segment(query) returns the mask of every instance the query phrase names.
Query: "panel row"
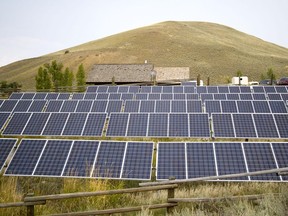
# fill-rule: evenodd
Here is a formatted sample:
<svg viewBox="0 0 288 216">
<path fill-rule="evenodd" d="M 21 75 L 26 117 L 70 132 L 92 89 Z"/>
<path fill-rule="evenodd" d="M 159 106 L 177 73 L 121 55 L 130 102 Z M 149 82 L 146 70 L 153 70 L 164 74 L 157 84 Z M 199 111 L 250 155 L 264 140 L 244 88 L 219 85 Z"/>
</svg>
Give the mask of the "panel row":
<svg viewBox="0 0 288 216">
<path fill-rule="evenodd" d="M 154 144 L 151 142 L 132 142 L 104 141 L 64 140 L 41 140 L 23 139 L 20 144 L 15 153 L 5 173 L 6 176 L 35 176 L 58 177 L 98 178 L 118 179 L 147 180 L 151 179 L 152 160 L 153 148 Z"/>
<path fill-rule="evenodd" d="M 222 138 L 288 138 L 288 114 L 220 114 L 212 113 L 212 127 L 213 137 Z"/>
<path fill-rule="evenodd" d="M 237 143 L 229 142 L 205 143 L 200 142 L 198 143 L 164 143 L 158 143 L 156 175 L 157 175 L 157 180 L 166 180 L 173 176 L 177 179 L 189 179 L 208 176 L 216 176 L 240 173 L 245 173 L 280 168 L 288 167 L 288 143 L 251 143 L 253 142 Z M 272 174 L 269 174 L 226 179 L 226 181 L 288 181 L 288 176 L 278 176 L 276 172 Z"/>
<path fill-rule="evenodd" d="M 18 139 L 12 139 L 14 138 L 9 139 L 1 138 L 0 141 L 0 172 L 1 172 L 9 155 L 12 153 L 12 149 L 16 146 L 17 140 Z"/>
</svg>

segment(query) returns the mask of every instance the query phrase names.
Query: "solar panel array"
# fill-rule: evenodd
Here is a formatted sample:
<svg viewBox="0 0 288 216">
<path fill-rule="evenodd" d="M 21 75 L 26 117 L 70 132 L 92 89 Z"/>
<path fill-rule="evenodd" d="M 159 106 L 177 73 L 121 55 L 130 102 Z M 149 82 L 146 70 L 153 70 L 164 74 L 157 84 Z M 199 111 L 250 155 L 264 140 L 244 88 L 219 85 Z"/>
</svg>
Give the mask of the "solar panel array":
<svg viewBox="0 0 288 216">
<path fill-rule="evenodd" d="M 6 176 L 30 176 L 63 177 L 94 178 L 122 179 L 143 180 L 147 180 L 151 179 L 152 161 L 152 156 L 154 144 L 151 142 L 131 142 L 109 141 L 66 140 L 53 140 L 23 139 L 15 153 L 5 173 Z"/>
<path fill-rule="evenodd" d="M 11 154 L 12 150 L 16 144 L 17 140 L 18 139 L 11 139 L 13 138 L 7 139 L 3 139 L 2 137 L 0 140 L 0 172 L 1 172 L 9 155 Z"/>
<path fill-rule="evenodd" d="M 157 180 L 166 180 L 173 176 L 177 179 L 189 179 L 208 176 L 216 176 L 240 173 L 247 173 L 257 171 L 280 168 L 287 167 L 288 163 L 288 143 L 248 142 L 243 143 L 237 142 L 209 142 L 205 143 L 201 142 L 189 142 L 185 143 L 181 142 L 167 143 L 158 142 L 157 161 L 157 166 L 156 170 Z M 288 181 L 287 176 L 279 176 L 276 174 L 270 174 L 233 178 L 227 179 L 225 180 L 232 181 Z"/>
</svg>

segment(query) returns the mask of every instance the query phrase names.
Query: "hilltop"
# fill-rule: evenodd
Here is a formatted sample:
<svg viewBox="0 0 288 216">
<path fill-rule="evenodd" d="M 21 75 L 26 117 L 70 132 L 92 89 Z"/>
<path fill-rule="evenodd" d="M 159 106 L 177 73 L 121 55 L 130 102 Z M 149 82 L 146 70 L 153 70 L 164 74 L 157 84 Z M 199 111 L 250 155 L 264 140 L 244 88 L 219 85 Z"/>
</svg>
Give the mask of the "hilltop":
<svg viewBox="0 0 288 216">
<path fill-rule="evenodd" d="M 83 44 L 43 56 L 16 62 L 0 68 L 0 80 L 15 81 L 19 82 L 23 84 L 23 89 L 33 90 L 35 83 L 35 76 L 39 67 L 45 63 L 55 60 L 63 63 L 65 67 L 70 67 L 75 73 L 79 64 L 83 63 L 86 71 L 90 70 L 93 64 L 137 64 L 142 63 L 146 60 L 156 66 L 186 66 L 190 67 L 190 76 L 195 79 L 198 73 L 205 82 L 209 75 L 211 84 L 226 84 L 232 77 L 236 75 L 237 70 L 241 70 L 243 74 L 249 76 L 249 80 L 259 80 L 262 74 L 266 74 L 268 68 L 272 67 L 278 78 L 288 73 L 288 49 L 262 40 L 229 27 L 213 23 L 201 22 L 180 22 L 168 21 L 128 31 Z"/>
</svg>

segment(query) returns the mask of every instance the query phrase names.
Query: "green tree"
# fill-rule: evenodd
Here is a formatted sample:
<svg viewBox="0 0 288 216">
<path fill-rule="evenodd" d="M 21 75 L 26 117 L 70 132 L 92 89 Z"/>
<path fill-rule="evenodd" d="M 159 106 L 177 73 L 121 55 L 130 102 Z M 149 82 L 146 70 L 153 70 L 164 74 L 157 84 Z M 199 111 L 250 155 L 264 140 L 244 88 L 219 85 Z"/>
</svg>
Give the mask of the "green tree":
<svg viewBox="0 0 288 216">
<path fill-rule="evenodd" d="M 270 80 L 270 85 L 273 85 L 274 80 L 276 80 L 276 74 L 275 76 L 274 72 L 272 68 L 268 68 L 267 75 Z"/>
<path fill-rule="evenodd" d="M 64 87 L 68 87 L 69 90 L 73 90 L 72 89 L 74 78 L 73 72 L 71 71 L 70 70 L 67 66 L 64 72 L 62 82 L 62 86 L 66 89 L 68 89 Z"/>
<path fill-rule="evenodd" d="M 85 83 L 86 85 L 85 76 L 85 72 L 83 64 L 81 64 L 78 68 L 78 70 L 76 74 L 76 79 L 79 92 L 80 91 L 84 91 L 85 89 Z"/>
<path fill-rule="evenodd" d="M 48 70 L 48 72 L 51 76 L 51 81 L 52 79 L 53 86 L 55 89 L 55 91 L 59 91 L 59 87 L 62 83 L 63 75 L 62 71 L 63 67 L 63 64 L 61 63 L 57 63 L 57 61 L 55 60 L 50 63 L 52 64 L 48 63 L 44 64 L 44 68 Z"/>
<path fill-rule="evenodd" d="M 51 80 L 49 75 L 48 72 L 47 68 L 39 67 L 38 72 L 35 78 L 36 82 L 36 89 L 39 90 L 50 90 L 51 86 Z"/>
</svg>

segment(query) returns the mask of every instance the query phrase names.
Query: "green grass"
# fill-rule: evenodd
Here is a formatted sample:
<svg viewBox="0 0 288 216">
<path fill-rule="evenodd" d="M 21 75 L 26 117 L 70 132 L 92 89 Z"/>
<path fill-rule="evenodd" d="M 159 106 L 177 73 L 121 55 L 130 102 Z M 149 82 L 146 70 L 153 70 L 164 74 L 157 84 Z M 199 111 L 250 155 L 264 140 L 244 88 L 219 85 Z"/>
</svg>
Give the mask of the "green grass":
<svg viewBox="0 0 288 216">
<path fill-rule="evenodd" d="M 241 70 L 243 74 L 248 76 L 250 81 L 255 80 L 259 80 L 262 74 L 266 74 L 268 68 L 272 67 L 278 79 L 288 73 L 288 49 L 271 43 L 266 42 L 260 39 L 225 26 L 211 23 L 199 22 L 177 22 L 169 21 L 117 34 L 98 40 L 90 42 L 47 55 L 36 58 L 20 61 L 0 68 L 0 80 L 15 81 L 22 83 L 25 90 L 33 90 L 35 85 L 35 76 L 39 67 L 45 63 L 54 60 L 61 62 L 75 72 L 82 62 L 87 73 L 90 70 L 93 64 L 120 63 L 118 64 L 133 63 L 144 63 L 144 59 L 156 66 L 181 66 L 190 67 L 191 77 L 195 79 L 199 73 L 204 82 L 210 77 L 210 84 L 226 84 L 232 77 L 236 75 L 237 70 Z M 65 50 L 69 50 L 69 53 L 65 54 Z"/>
</svg>

